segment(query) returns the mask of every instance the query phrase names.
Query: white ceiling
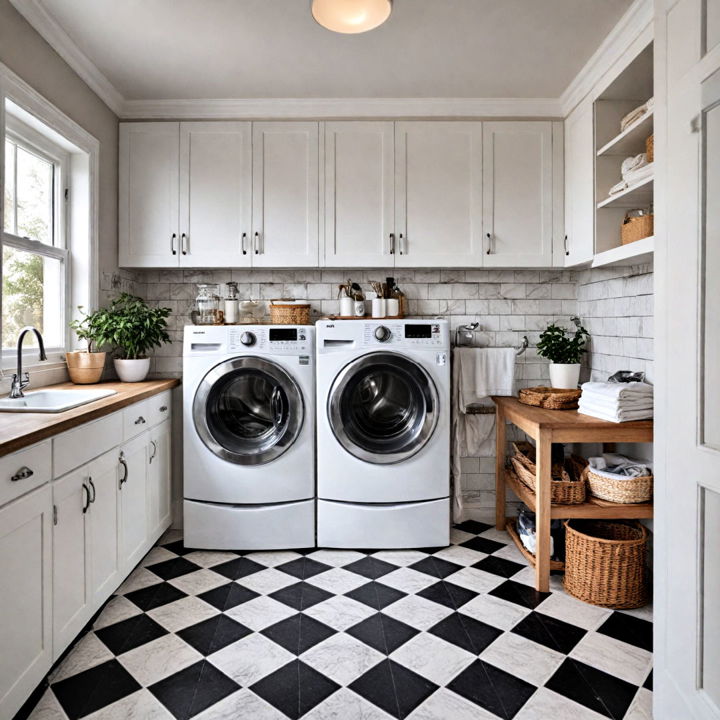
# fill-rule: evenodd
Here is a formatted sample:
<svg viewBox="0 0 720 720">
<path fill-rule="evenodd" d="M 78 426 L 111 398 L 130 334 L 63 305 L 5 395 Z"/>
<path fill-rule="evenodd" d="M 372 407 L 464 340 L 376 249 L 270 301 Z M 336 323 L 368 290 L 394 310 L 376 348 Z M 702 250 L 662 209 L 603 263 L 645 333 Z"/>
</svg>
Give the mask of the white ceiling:
<svg viewBox="0 0 720 720">
<path fill-rule="evenodd" d="M 394 0 L 394 10 L 388 22 L 376 30 L 360 35 L 336 35 L 317 25 L 311 17 L 309 0 L 51 0 L 27 0 L 40 5 L 126 100 L 241 98 L 558 98 L 630 5 L 632 0 Z M 26 0 L 13 0 L 20 10 Z"/>
</svg>

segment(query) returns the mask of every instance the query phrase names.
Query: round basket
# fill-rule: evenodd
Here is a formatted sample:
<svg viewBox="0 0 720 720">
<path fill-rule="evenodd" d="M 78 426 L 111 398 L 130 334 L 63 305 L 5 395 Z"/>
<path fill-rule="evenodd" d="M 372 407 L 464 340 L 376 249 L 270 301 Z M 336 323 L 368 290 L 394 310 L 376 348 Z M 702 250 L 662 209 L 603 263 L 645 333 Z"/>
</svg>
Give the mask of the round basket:
<svg viewBox="0 0 720 720">
<path fill-rule="evenodd" d="M 638 522 L 568 520 L 564 522 L 566 530 L 566 552 L 564 586 L 568 593 L 581 600 L 597 606 L 620 609 L 637 608 L 648 602 L 648 590 L 646 565 L 648 530 Z"/>
<path fill-rule="evenodd" d="M 651 500 L 653 492 L 653 476 L 628 477 L 615 479 L 596 473 L 588 466 L 585 471 L 587 485 L 591 495 L 600 499 L 616 503 L 629 504 L 645 503 Z"/>
<path fill-rule="evenodd" d="M 310 304 L 289 302 L 288 300 L 271 300 L 270 307 L 270 318 L 272 324 L 283 325 L 306 325 L 310 324 Z"/>
<path fill-rule="evenodd" d="M 521 403 L 553 410 L 568 410 L 577 409 L 579 399 L 581 395 L 581 390 L 560 389 L 540 386 L 540 387 L 524 388 L 520 390 L 518 398 Z"/>
</svg>

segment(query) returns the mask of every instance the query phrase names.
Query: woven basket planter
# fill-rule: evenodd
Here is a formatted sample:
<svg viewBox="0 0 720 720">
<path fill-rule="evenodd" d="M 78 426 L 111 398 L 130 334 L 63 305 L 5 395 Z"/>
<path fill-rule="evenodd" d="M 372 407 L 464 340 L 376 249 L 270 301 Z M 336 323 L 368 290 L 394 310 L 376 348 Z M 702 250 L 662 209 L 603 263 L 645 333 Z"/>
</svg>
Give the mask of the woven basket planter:
<svg viewBox="0 0 720 720">
<path fill-rule="evenodd" d="M 581 390 L 560 389 L 548 387 L 535 387 L 531 388 L 524 388 L 519 391 L 518 399 L 521 403 L 547 409 L 562 410 L 568 410 L 577 409 L 579 399 L 581 395 Z"/>
<path fill-rule="evenodd" d="M 638 522 L 569 520 L 565 522 L 566 534 L 566 552 L 564 586 L 568 593 L 581 600 L 597 606 L 619 609 L 637 608 L 646 604 L 649 597 L 646 570 L 648 530 Z"/>
<path fill-rule="evenodd" d="M 620 479 L 613 479 L 596 473 L 588 466 L 585 472 L 588 489 L 592 496 L 611 502 L 625 504 L 647 503 L 651 500 L 653 492 L 653 476 L 628 477 Z"/>
<path fill-rule="evenodd" d="M 270 315 L 271 323 L 279 325 L 306 325 L 310 324 L 310 304 L 289 303 L 282 300 L 272 300 L 270 306 Z"/>
</svg>

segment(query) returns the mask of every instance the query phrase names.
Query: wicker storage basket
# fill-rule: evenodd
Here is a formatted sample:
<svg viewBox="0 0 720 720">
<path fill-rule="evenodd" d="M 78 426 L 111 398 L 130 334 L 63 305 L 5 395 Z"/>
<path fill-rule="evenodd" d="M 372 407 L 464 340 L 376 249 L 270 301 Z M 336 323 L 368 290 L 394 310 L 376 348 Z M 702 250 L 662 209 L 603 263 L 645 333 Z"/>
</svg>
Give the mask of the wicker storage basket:
<svg viewBox="0 0 720 720">
<path fill-rule="evenodd" d="M 551 498 L 551 504 L 561 504 L 566 505 L 583 503 L 586 498 L 586 493 L 584 475 L 584 461 L 577 457 L 567 458 L 564 465 L 554 462 L 552 467 Z M 535 449 L 528 443 L 513 443 L 515 454 L 510 460 L 516 475 L 524 485 L 534 492 L 536 488 L 536 478 Z"/>
<path fill-rule="evenodd" d="M 626 216 L 621 228 L 621 243 L 624 245 L 652 236 L 654 232 L 654 214 L 641 215 L 643 216 L 631 217 Z"/>
<path fill-rule="evenodd" d="M 278 300 L 271 300 L 270 307 L 270 315 L 271 323 L 280 325 L 284 324 L 293 325 L 306 325 L 310 324 L 310 304 L 299 303 L 295 303 L 288 299 L 282 299 Z"/>
<path fill-rule="evenodd" d="M 614 479 L 595 473 L 589 465 L 585 470 L 588 489 L 591 495 L 607 501 L 625 504 L 647 503 L 651 500 L 653 492 L 653 476 L 630 477 L 619 479 Z"/>
<path fill-rule="evenodd" d="M 518 398 L 521 403 L 534 406 L 557 410 L 566 410 L 577 409 L 579 399 L 581 395 L 581 390 L 560 389 L 540 386 L 538 387 L 526 388 L 520 389 Z"/>
<path fill-rule="evenodd" d="M 651 134 L 646 140 L 646 154 L 648 163 L 654 162 L 654 134 Z"/>
<path fill-rule="evenodd" d="M 603 607 L 614 608 L 635 608 L 646 604 L 648 597 L 647 573 L 646 565 L 648 530 L 638 522 L 569 520 L 565 523 L 566 533 L 566 552 L 564 586 L 568 593 L 585 602 Z"/>
</svg>

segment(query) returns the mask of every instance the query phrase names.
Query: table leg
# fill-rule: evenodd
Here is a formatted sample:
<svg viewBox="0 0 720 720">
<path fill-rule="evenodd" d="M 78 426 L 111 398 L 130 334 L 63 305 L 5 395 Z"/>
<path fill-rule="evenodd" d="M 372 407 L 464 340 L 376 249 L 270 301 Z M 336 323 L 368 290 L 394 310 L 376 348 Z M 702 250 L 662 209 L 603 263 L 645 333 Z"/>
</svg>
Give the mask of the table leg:
<svg viewBox="0 0 720 720">
<path fill-rule="evenodd" d="M 500 407 L 496 405 L 496 528 L 499 530 L 504 530 L 506 513 L 505 506 L 505 457 L 506 435 L 506 425 L 504 413 Z"/>
<path fill-rule="evenodd" d="M 551 475 L 552 449 L 551 434 L 541 429 L 536 441 L 536 571 L 535 586 L 537 591 L 547 592 L 549 588 L 550 558 L 551 490 Z"/>
</svg>

